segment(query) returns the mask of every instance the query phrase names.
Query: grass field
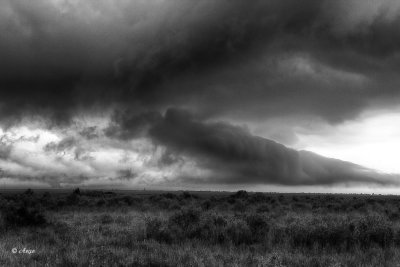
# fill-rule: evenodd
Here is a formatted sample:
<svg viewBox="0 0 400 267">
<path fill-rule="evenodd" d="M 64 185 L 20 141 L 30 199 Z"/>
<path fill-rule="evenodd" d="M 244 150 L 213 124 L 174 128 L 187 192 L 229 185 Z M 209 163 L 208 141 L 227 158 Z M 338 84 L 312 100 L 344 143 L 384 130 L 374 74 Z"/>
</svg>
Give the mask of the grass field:
<svg viewBox="0 0 400 267">
<path fill-rule="evenodd" d="M 1 211 L 0 266 L 400 266 L 400 196 L 362 195 L 251 193 L 240 191 L 235 193 L 189 192 L 152 192 L 120 191 L 116 192 L 77 190 L 73 191 L 52 192 L 26 190 L 3 192 L 0 197 Z"/>
</svg>

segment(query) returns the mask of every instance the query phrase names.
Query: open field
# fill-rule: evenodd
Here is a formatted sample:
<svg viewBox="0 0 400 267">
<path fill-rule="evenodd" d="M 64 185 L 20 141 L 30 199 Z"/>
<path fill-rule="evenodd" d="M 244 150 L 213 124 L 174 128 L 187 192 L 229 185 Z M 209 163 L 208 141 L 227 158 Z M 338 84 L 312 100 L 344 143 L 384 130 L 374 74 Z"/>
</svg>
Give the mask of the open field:
<svg viewBox="0 0 400 267">
<path fill-rule="evenodd" d="M 223 192 L 219 193 L 208 192 L 92 191 L 83 190 L 53 191 L 3 191 L 1 195 L 0 266 L 7 266 L 400 266 L 400 196 L 363 195 L 251 193 L 240 191 L 236 193 Z"/>
</svg>

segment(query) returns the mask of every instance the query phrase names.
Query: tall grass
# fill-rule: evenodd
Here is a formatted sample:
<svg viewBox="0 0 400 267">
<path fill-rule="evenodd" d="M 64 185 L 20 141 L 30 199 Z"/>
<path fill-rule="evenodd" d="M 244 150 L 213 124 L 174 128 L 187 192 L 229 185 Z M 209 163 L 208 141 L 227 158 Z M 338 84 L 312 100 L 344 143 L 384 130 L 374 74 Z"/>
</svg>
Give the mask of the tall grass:
<svg viewBox="0 0 400 267">
<path fill-rule="evenodd" d="M 298 195 L 249 193 L 244 191 L 233 194 L 195 194 L 187 192 L 141 195 L 119 194 L 111 192 L 76 190 L 68 194 L 39 193 L 32 191 L 21 194 L 1 195 L 0 266 L 395 266 L 400 260 L 400 247 L 399 198 L 390 196 L 334 195 Z M 31 254 L 12 254 L 11 248 L 36 250 Z"/>
</svg>

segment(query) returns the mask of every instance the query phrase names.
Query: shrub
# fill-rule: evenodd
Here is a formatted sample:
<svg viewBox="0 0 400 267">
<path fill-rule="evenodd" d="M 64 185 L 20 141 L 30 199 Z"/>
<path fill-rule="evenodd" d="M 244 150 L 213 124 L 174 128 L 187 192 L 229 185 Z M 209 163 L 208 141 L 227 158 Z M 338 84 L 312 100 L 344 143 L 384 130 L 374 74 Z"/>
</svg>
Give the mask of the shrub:
<svg viewBox="0 0 400 267">
<path fill-rule="evenodd" d="M 79 188 L 77 188 L 73 190 L 73 194 L 75 194 L 80 195 L 81 193 Z"/>
<path fill-rule="evenodd" d="M 173 240 L 173 237 L 165 226 L 165 222 L 159 218 L 157 217 L 153 217 L 155 218 L 146 218 L 146 223 L 145 221 L 146 229 L 146 237 L 149 239 L 154 239 L 158 241 L 169 243 Z"/>
<path fill-rule="evenodd" d="M 265 217 L 259 214 L 251 214 L 246 217 L 246 221 L 248 225 L 251 232 L 253 241 L 263 241 L 266 237 L 268 233 L 269 229 L 269 225 Z"/>
<path fill-rule="evenodd" d="M 206 200 L 202 202 L 201 205 L 201 206 L 203 210 L 207 210 L 211 209 L 212 205 L 211 201 L 207 200 Z"/>
<path fill-rule="evenodd" d="M 99 198 L 104 196 L 104 193 L 101 191 L 92 190 L 88 191 L 86 190 L 80 193 L 83 195 L 89 197 L 95 198 Z"/>
<path fill-rule="evenodd" d="M 227 230 L 227 234 L 232 243 L 236 245 L 245 244 L 250 244 L 252 241 L 252 234 L 250 229 L 246 222 L 242 220 L 238 219 L 234 219 L 233 221 L 228 224 Z"/>
<path fill-rule="evenodd" d="M 165 193 L 161 195 L 163 197 L 169 199 L 177 199 L 177 195 L 172 193 Z"/>
<path fill-rule="evenodd" d="M 244 212 L 246 211 L 246 207 L 245 203 L 241 200 L 237 200 L 233 207 L 233 211 L 238 212 Z"/>
<path fill-rule="evenodd" d="M 293 205 L 292 203 L 292 208 L 295 209 L 300 209 L 298 210 L 306 209 L 310 206 L 306 204 L 308 203 L 294 203 Z"/>
<path fill-rule="evenodd" d="M 158 205 L 161 209 L 172 210 L 176 210 L 180 208 L 180 206 L 177 201 L 176 199 L 164 198 L 157 203 Z"/>
<path fill-rule="evenodd" d="M 232 197 L 242 199 L 248 198 L 249 195 L 248 195 L 247 191 L 244 190 L 241 190 L 237 191 L 234 195 L 233 193 Z"/>
<path fill-rule="evenodd" d="M 385 217 L 380 215 L 367 215 L 369 216 L 361 217 L 352 221 L 352 223 L 356 240 L 360 246 L 365 248 L 374 245 L 374 244 L 383 247 L 387 247 L 393 242 L 394 236 L 392 223 Z"/>
<path fill-rule="evenodd" d="M 287 218 L 283 225 L 284 231 L 289 243 L 292 247 L 301 247 L 310 249 L 316 247 L 322 248 L 327 247 L 333 248 L 338 250 L 348 248 L 352 243 L 352 236 L 348 226 L 348 221 L 345 217 L 337 216 L 321 216 L 315 217 L 308 215 L 300 217 L 291 217 Z"/>
<path fill-rule="evenodd" d="M 264 204 L 264 205 L 259 206 L 256 211 L 258 213 L 262 213 L 269 212 L 270 210 L 269 205 Z"/>
<path fill-rule="evenodd" d="M 146 219 L 146 234 L 148 238 L 151 238 L 161 242 L 171 243 L 172 242 L 189 240 L 194 239 L 215 244 L 223 243 L 230 239 L 227 235 L 227 221 L 221 216 L 214 214 L 203 214 L 201 220 L 198 211 L 191 209 L 177 212 L 170 216 L 167 221 L 160 218 L 150 218 Z M 231 234 L 233 235 L 235 242 L 239 242 L 239 234 L 231 230 Z"/>
<path fill-rule="evenodd" d="M 227 212 L 229 209 L 230 208 L 228 204 L 224 202 L 219 204 L 216 206 L 216 208 L 217 210 L 223 212 Z"/>
<path fill-rule="evenodd" d="M 51 196 L 49 192 L 47 191 L 43 193 L 42 198 L 42 199 L 46 199 L 51 198 Z"/>
<path fill-rule="evenodd" d="M 226 230 L 227 222 L 224 217 L 214 214 L 209 214 L 202 216 L 203 218 L 200 223 L 198 230 L 193 232 L 198 235 L 191 235 L 200 240 L 206 241 L 210 242 L 214 244 L 223 243 L 228 239 L 226 234 Z"/>
<path fill-rule="evenodd" d="M 24 193 L 26 195 L 32 196 L 34 193 L 32 189 L 28 188 Z"/>
<path fill-rule="evenodd" d="M 101 216 L 100 221 L 102 224 L 108 224 L 114 221 L 112 217 L 108 214 L 105 214 Z"/>
<path fill-rule="evenodd" d="M 39 201 L 41 204 L 42 205 L 46 207 L 53 208 L 56 206 L 56 203 L 54 199 L 50 194 L 49 192 L 45 192 L 42 196 L 40 200 Z"/>
<path fill-rule="evenodd" d="M 130 206 L 137 203 L 141 203 L 142 201 L 141 199 L 131 196 L 127 195 L 122 197 L 121 196 L 121 200 L 126 203 L 126 204 Z"/>
<path fill-rule="evenodd" d="M 66 199 L 67 206 L 68 205 L 75 205 L 79 203 L 79 197 L 80 195 L 74 192 L 74 193 L 68 195 Z"/>
<path fill-rule="evenodd" d="M 44 215 L 37 208 L 33 207 L 27 207 L 23 205 L 18 206 L 12 205 L 7 205 L 9 206 L 2 211 L 4 222 L 7 227 L 33 226 L 40 226 L 46 224 L 46 219 Z"/>
<path fill-rule="evenodd" d="M 99 199 L 96 203 L 97 206 L 104 206 L 106 203 L 104 199 Z"/>
<path fill-rule="evenodd" d="M 191 209 L 184 209 L 186 210 L 179 211 L 175 213 L 169 218 L 169 222 L 170 224 L 179 226 L 183 230 L 188 229 L 199 223 L 200 219 L 200 212 L 199 210 Z"/>
<path fill-rule="evenodd" d="M 200 198 L 196 195 L 190 193 L 186 191 L 182 193 L 180 197 L 181 198 L 186 200 L 191 199 L 196 199 Z"/>
<path fill-rule="evenodd" d="M 252 203 L 259 203 L 268 201 L 269 199 L 265 194 L 261 193 L 255 193 L 255 194 L 250 196 L 249 202 Z"/>
<path fill-rule="evenodd" d="M 159 234 L 163 223 L 159 218 L 155 217 L 156 218 L 146 218 L 146 223 L 145 221 L 146 227 L 146 234 L 147 238 L 153 238 L 158 239 L 156 238 Z"/>
</svg>

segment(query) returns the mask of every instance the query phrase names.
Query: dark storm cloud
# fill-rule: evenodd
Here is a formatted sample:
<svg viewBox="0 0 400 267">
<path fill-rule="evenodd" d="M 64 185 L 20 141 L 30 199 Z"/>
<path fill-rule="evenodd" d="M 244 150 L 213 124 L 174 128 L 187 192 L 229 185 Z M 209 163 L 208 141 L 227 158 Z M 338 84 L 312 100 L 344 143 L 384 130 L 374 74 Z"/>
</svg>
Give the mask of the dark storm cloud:
<svg viewBox="0 0 400 267">
<path fill-rule="evenodd" d="M 132 113 L 125 109 L 125 111 L 117 110 L 113 115 L 111 119 L 111 124 L 104 131 L 105 135 L 109 137 L 125 140 L 140 137 L 146 135 L 148 129 L 155 123 L 161 120 L 163 118 L 159 112 L 151 111 L 138 114 L 133 113 L 134 114 L 132 117 Z"/>
<path fill-rule="evenodd" d="M 83 137 L 84 138 L 89 140 L 94 139 L 99 137 L 99 135 L 97 131 L 98 130 L 96 126 L 89 126 L 91 127 L 86 127 L 79 132 L 79 135 Z"/>
<path fill-rule="evenodd" d="M 212 171 L 211 176 L 197 182 L 237 184 L 272 184 L 295 185 L 316 185 L 359 182 L 384 184 L 393 183 L 393 177 L 382 175 L 361 166 L 338 160 L 321 157 L 310 152 L 293 150 L 273 141 L 252 135 L 247 131 L 241 128 L 223 123 L 206 123 L 196 119 L 193 115 L 186 111 L 174 109 L 169 109 L 166 113 L 163 121 L 156 124 L 150 131 L 150 136 L 159 144 L 166 146 L 169 150 L 178 155 L 188 155 L 195 158 L 198 164 L 202 167 Z M 182 180 L 191 181 L 191 177 L 182 177 Z"/>
<path fill-rule="evenodd" d="M 137 174 L 135 173 L 130 169 L 125 169 L 117 171 L 117 176 L 113 179 L 120 180 L 129 180 L 133 179 L 137 177 Z"/>
<path fill-rule="evenodd" d="M 377 6 L 378 12 L 364 11 L 364 6 L 375 5 L 353 1 L 288 0 L 284 1 L 195 1 L 185 0 L 161 1 L 50 1 L 42 0 L 31 2 L 16 0 L 0 2 L 0 99 L 0 110 L 3 121 L 15 119 L 21 115 L 34 114 L 49 116 L 56 122 L 67 122 L 76 110 L 85 110 L 95 106 L 135 106 L 138 110 L 163 109 L 168 106 L 193 106 L 198 112 L 213 115 L 243 116 L 248 118 L 276 116 L 295 113 L 313 114 L 332 122 L 337 122 L 353 116 L 376 101 L 385 102 L 398 98 L 397 89 L 400 82 L 396 75 L 399 66 L 396 54 L 399 48 L 398 13 L 390 11 L 390 1 L 378 1 L 384 8 Z M 305 76 L 293 74 L 293 70 L 279 67 L 281 60 L 298 56 L 307 58 L 306 66 L 299 68 L 309 68 L 308 64 L 314 64 L 316 71 Z M 348 82 L 349 73 L 367 78 L 364 84 Z M 329 70 L 321 76 L 320 68 Z M 297 63 L 289 60 L 288 66 Z"/>
<path fill-rule="evenodd" d="M 188 155 L 199 165 L 213 174 L 208 183 L 270 183 L 292 185 L 306 185 L 357 182 L 390 183 L 391 177 L 377 174 L 357 165 L 325 158 L 306 152 L 292 150 L 270 140 L 255 136 L 246 130 L 217 120 L 243 121 L 247 123 L 285 116 L 295 120 L 300 116 L 305 122 L 310 118 L 334 124 L 356 117 L 362 111 L 380 105 L 397 105 L 400 101 L 399 87 L 400 5 L 396 1 L 386 0 L 364 2 L 356 0 L 272 0 L 268 1 L 214 0 L 127 1 L 115 0 L 62 1 L 58 0 L 3 0 L 0 4 L 0 124 L 9 126 L 23 118 L 49 118 L 52 125 L 68 124 L 75 115 L 99 113 L 115 109 L 109 126 L 104 131 L 100 126 L 84 129 L 78 134 L 86 140 L 69 137 L 46 146 L 43 150 L 57 154 L 75 153 L 74 163 L 63 163 L 51 174 L 72 171 L 91 158 L 88 151 L 79 143 L 106 137 L 124 140 L 119 145 L 125 149 L 128 140 L 144 137 L 149 137 L 166 148 L 159 161 L 162 166 L 184 166 L 183 155 Z M 7 159 L 12 151 L 12 145 L 0 143 L 0 159 Z M 280 140 L 295 140 L 294 133 L 270 133 Z M 136 173 L 129 173 L 124 165 L 119 174 L 122 179 L 135 178 Z M 15 162 L 28 168 L 36 162 L 25 162 L 25 158 L 19 155 Z M 190 108 L 197 116 L 171 107 Z M 34 167 L 45 173 L 46 164 Z M 79 180 L 78 169 L 72 176 Z"/>
</svg>

